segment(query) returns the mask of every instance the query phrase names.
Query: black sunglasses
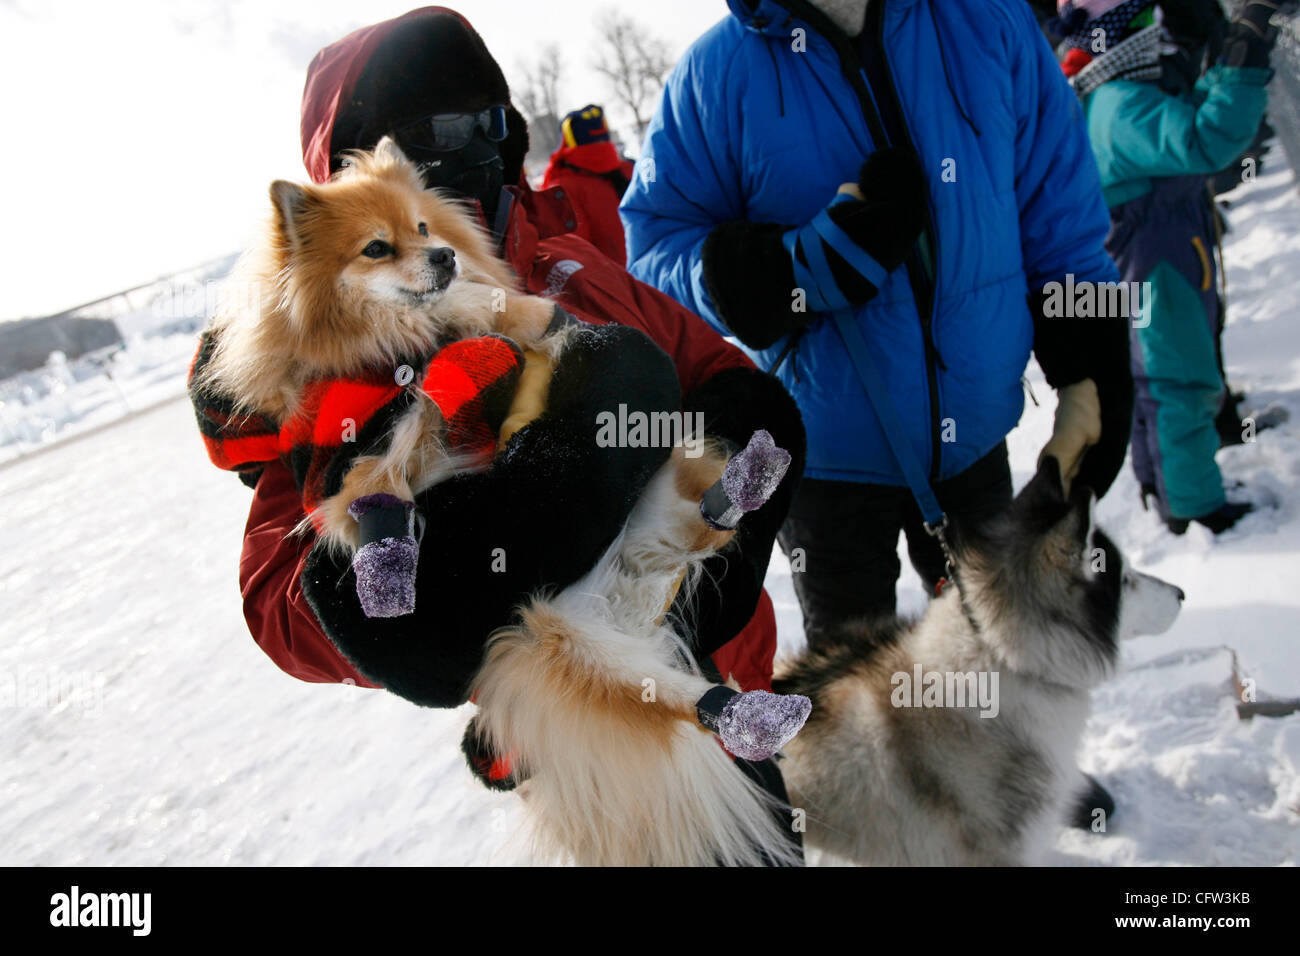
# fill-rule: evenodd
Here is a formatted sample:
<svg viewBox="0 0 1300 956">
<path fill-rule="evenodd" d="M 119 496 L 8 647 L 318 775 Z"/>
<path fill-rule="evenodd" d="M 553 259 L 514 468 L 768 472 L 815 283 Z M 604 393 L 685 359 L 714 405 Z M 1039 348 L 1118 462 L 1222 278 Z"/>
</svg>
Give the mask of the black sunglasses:
<svg viewBox="0 0 1300 956">
<path fill-rule="evenodd" d="M 455 151 L 464 147 L 470 142 L 476 129 L 482 129 L 489 141 L 500 142 L 507 137 L 506 106 L 495 105 L 476 112 L 433 114 L 395 130 L 392 134 L 400 146 L 439 152 Z"/>
</svg>

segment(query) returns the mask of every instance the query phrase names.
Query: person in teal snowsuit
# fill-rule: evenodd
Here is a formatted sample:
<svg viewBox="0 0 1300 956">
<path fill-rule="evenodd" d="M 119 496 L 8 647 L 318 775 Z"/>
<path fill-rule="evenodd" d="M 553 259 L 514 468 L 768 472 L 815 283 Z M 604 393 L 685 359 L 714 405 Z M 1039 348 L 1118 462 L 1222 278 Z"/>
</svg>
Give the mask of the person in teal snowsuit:
<svg viewBox="0 0 1300 956">
<path fill-rule="evenodd" d="M 1217 290 L 1215 209 L 1206 179 L 1236 161 L 1255 136 L 1266 107 L 1270 49 L 1276 34 L 1268 20 L 1281 4 L 1268 0 L 1251 1 L 1230 25 L 1221 56 L 1201 77 L 1181 84 L 1161 51 L 1171 36 L 1181 41 L 1208 21 L 1203 1 L 1162 2 L 1163 26 L 1155 20 L 1153 0 L 1132 0 L 1111 4 L 1094 0 L 1085 6 L 1102 15 L 1085 19 L 1076 13 L 1066 39 L 1085 55 L 1064 63 L 1082 103 L 1112 225 L 1106 245 L 1126 282 L 1142 282 L 1141 312 L 1132 321 L 1132 361 L 1136 389 L 1131 459 L 1145 499 L 1152 498 L 1170 530 L 1180 535 L 1195 520 L 1219 534 L 1252 509 L 1248 502 L 1227 502 L 1215 454 L 1221 444 L 1214 420 L 1223 400 L 1224 382 L 1216 360 L 1215 343 L 1223 318 Z M 1078 61 L 1099 46 L 1102 51 L 1079 69 Z"/>
</svg>

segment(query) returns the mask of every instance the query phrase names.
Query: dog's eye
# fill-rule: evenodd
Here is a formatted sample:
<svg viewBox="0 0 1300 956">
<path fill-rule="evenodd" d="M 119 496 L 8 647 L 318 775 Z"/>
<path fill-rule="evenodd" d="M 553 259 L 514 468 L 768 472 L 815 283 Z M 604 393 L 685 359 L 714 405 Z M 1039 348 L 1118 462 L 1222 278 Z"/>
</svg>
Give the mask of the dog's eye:
<svg viewBox="0 0 1300 956">
<path fill-rule="evenodd" d="M 418 230 L 420 235 L 427 238 L 429 234 L 427 224 L 423 222 L 418 224 Z"/>
<path fill-rule="evenodd" d="M 376 259 L 383 258 L 393 253 L 394 249 L 392 245 L 381 240 L 373 240 L 363 249 L 362 254 L 369 258 Z"/>
</svg>

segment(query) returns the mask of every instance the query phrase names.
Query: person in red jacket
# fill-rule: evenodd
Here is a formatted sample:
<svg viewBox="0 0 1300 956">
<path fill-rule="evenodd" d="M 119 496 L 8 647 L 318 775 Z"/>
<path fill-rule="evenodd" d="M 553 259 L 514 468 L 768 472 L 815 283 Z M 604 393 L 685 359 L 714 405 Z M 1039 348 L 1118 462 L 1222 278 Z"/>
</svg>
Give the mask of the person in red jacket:
<svg viewBox="0 0 1300 956">
<path fill-rule="evenodd" d="M 447 480 L 416 497 L 429 523 L 420 549 L 417 612 L 398 619 L 366 619 L 359 608 L 348 563 L 288 532 L 302 519 L 301 497 L 287 468 L 273 461 L 257 479 L 239 568 L 246 621 L 258 645 L 286 672 L 303 680 L 383 687 L 423 706 L 454 707 L 467 700 L 488 634 L 511 621 L 515 608 L 539 588 L 561 589 L 584 575 L 616 535 L 656 463 L 636 460 L 635 450 L 595 448 L 590 411 L 627 401 L 662 399 L 663 387 L 648 372 L 670 358 L 682 410 L 703 413 L 706 434 L 742 447 L 754 430 L 765 427 L 794 457 L 786 479 L 765 506 L 747 517 L 733 547 L 706 563 L 704 582 L 690 602 L 672 610 L 704 667 L 749 689 L 769 689 L 776 638 L 774 612 L 762 585 L 775 538 L 804 462 L 804 433 L 797 409 L 785 389 L 673 300 L 633 278 L 569 227 L 575 213 L 563 190 L 530 191 L 522 178 L 527 126 L 511 105 L 503 74 L 468 21 L 447 8 L 427 7 L 357 31 L 320 51 L 309 66 L 302 106 L 301 130 L 305 165 L 313 181 L 324 182 L 339 167 L 347 150 L 373 147 L 381 136 L 392 133 L 432 186 L 458 194 L 478 207 L 527 291 L 551 296 L 570 313 L 604 333 L 573 361 L 576 372 L 557 367 L 547 414 L 519 433 L 490 470 Z M 774 763 L 745 768 L 777 792 L 784 793 Z M 499 547 L 508 556 L 504 572 L 485 559 Z M 652 344 L 618 325 L 645 332 Z"/>
<path fill-rule="evenodd" d="M 620 156 L 611 139 L 603 108 L 593 104 L 567 114 L 561 124 L 562 144 L 552 155 L 542 181 L 543 189 L 558 187 L 567 195 L 577 214 L 575 232 L 623 267 L 626 263 L 625 236 L 617 208 L 633 176 L 634 163 Z"/>
</svg>

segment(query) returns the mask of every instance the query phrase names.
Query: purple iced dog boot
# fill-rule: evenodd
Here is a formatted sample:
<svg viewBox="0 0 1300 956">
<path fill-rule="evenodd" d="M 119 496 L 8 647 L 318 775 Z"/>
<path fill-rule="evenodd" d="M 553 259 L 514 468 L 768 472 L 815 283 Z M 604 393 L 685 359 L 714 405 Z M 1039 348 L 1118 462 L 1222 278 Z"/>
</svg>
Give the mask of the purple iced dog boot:
<svg viewBox="0 0 1300 956">
<path fill-rule="evenodd" d="M 415 584 L 419 545 L 415 535 L 415 505 L 392 494 L 381 493 L 360 497 L 349 505 L 348 512 L 359 523 L 361 545 L 353 557 L 352 566 L 356 575 L 356 590 L 364 614 L 369 618 L 402 616 L 413 612 L 415 605 Z"/>
<path fill-rule="evenodd" d="M 761 690 L 738 692 L 723 686 L 716 686 L 704 694 L 697 703 L 697 714 L 701 724 L 718 735 L 726 749 L 735 756 L 752 761 L 762 761 L 772 756 L 797 735 L 808 719 L 812 706 L 810 699 L 801 695 L 780 695 Z"/>
<path fill-rule="evenodd" d="M 710 526 L 720 530 L 735 529 L 743 514 L 758 509 L 768 500 L 782 480 L 791 461 L 790 453 L 776 446 L 771 435 L 764 429 L 754 433 L 745 449 L 731 459 L 726 466 L 721 479 L 706 492 L 701 502 L 701 514 Z"/>
</svg>

